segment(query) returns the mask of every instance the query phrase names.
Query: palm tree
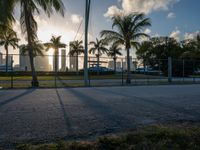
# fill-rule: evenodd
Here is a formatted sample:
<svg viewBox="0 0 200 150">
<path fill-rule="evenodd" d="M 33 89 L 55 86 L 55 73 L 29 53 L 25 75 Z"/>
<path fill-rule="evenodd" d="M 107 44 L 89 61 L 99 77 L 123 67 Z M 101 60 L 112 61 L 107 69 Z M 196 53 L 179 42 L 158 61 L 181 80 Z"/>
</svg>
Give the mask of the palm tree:
<svg viewBox="0 0 200 150">
<path fill-rule="evenodd" d="M 116 65 L 117 55 L 121 55 L 123 54 L 119 51 L 123 50 L 118 46 L 119 45 L 113 44 L 112 45 L 109 49 L 108 56 L 112 57 L 114 62 L 114 71 L 116 74 Z"/>
<path fill-rule="evenodd" d="M 6 74 L 8 71 L 8 55 L 9 51 L 8 53 L 8 47 L 10 46 L 14 48 L 12 49 L 16 49 L 18 47 L 18 43 L 19 39 L 17 37 L 16 32 L 14 32 L 14 31 L 10 29 L 6 29 L 5 31 L 1 31 L 0 36 L 0 46 L 4 46 L 4 47 L 6 51 Z"/>
<path fill-rule="evenodd" d="M 13 16 L 15 4 L 16 2 L 16 0 L 1 0 L 0 3 L 0 26 L 2 26 L 6 27 L 8 25 L 10 26 L 15 20 Z"/>
<path fill-rule="evenodd" d="M 76 56 L 76 71 L 78 75 L 78 71 L 79 70 L 78 66 L 79 68 L 78 63 L 79 62 L 78 59 L 79 55 L 83 53 L 84 53 L 83 41 L 78 41 L 78 40 L 70 43 L 70 50 L 69 55 L 72 56 Z"/>
<path fill-rule="evenodd" d="M 62 2 L 62 0 L 1 0 L 0 7 L 5 8 L 6 12 L 4 13 L 5 15 L 4 19 L 1 20 L 12 21 L 14 20 L 13 14 L 14 12 L 14 6 L 17 6 L 18 2 L 20 4 L 20 8 L 21 12 L 20 21 L 22 31 L 26 36 L 27 41 L 29 46 L 28 45 L 29 49 L 28 55 L 29 54 L 31 68 L 32 74 L 32 85 L 33 87 L 37 87 L 40 85 L 39 84 L 35 70 L 34 64 L 33 49 L 33 43 L 38 40 L 37 37 L 37 23 L 35 20 L 34 15 L 36 14 L 40 14 L 40 10 L 44 10 L 44 12 L 48 14 L 49 18 L 53 11 L 53 8 L 64 16 L 64 6 Z M 0 14 L 2 11 L 1 9 Z"/>
<path fill-rule="evenodd" d="M 52 49 L 50 48 L 54 49 L 54 71 L 57 73 L 59 66 L 58 68 L 59 62 L 59 49 L 61 48 L 65 48 L 66 46 L 66 44 L 62 43 L 61 42 L 61 36 L 56 37 L 54 36 L 53 35 L 49 43 L 45 43 L 44 46 L 45 44 L 46 50 Z"/>
<path fill-rule="evenodd" d="M 35 58 L 37 56 L 44 56 L 43 52 L 45 49 L 44 44 L 43 44 L 39 41 L 35 41 L 32 46 L 33 48 L 33 57 Z M 23 55 L 27 55 L 29 51 L 29 46 L 27 43 L 26 45 L 24 44 L 19 46 L 19 48 L 22 56 Z"/>
<path fill-rule="evenodd" d="M 108 52 L 108 51 L 107 47 L 106 49 L 107 43 L 104 39 L 100 39 L 100 40 L 96 38 L 96 43 L 95 41 L 91 41 L 89 44 L 93 46 L 89 49 L 89 53 L 91 54 L 95 54 L 97 58 L 97 61 L 98 73 L 99 75 L 100 60 L 100 55 L 101 57 L 103 53 L 104 54 Z"/>
<path fill-rule="evenodd" d="M 129 14 L 131 15 L 126 15 L 116 16 L 112 18 L 113 21 L 112 28 L 116 28 L 117 31 L 107 30 L 103 30 L 101 33 L 101 37 L 106 37 L 104 38 L 108 41 L 113 42 L 118 45 L 122 45 L 125 46 L 127 53 L 127 81 L 126 79 L 127 84 L 130 84 L 131 82 L 130 71 L 130 49 L 132 48 L 136 48 L 136 50 L 139 46 L 139 44 L 138 39 L 144 37 L 149 37 L 148 35 L 144 33 L 143 29 L 151 25 L 150 19 L 149 18 L 145 18 L 145 15 L 143 14 Z"/>
</svg>

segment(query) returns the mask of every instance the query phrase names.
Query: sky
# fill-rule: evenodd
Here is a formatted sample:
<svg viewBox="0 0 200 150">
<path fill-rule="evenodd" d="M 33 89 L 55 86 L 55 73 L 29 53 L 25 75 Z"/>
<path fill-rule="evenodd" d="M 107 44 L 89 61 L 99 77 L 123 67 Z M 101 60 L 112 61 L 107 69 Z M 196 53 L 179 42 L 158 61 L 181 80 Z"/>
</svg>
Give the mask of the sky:
<svg viewBox="0 0 200 150">
<path fill-rule="evenodd" d="M 189 38 L 193 38 L 200 30 L 200 21 L 199 17 L 200 11 L 200 0 L 92 0 L 90 17 L 89 38 L 90 40 L 94 40 L 97 36 L 99 39 L 99 32 L 105 29 L 111 29 L 112 24 L 111 17 L 116 14 L 123 13 L 127 14 L 135 12 L 141 12 L 146 14 L 146 16 L 150 18 L 152 23 L 152 26 L 144 30 L 144 32 L 153 36 L 168 36 L 176 38 L 177 40 L 181 40 Z M 62 42 L 69 43 L 70 41 L 83 39 L 84 27 L 85 0 L 63 0 L 65 7 L 65 18 L 56 13 L 49 18 L 43 13 L 39 15 L 35 14 L 35 17 L 38 24 L 38 38 L 43 42 L 49 41 L 52 35 L 58 36 L 61 35 L 62 37 Z M 21 34 L 19 21 L 19 7 L 17 7 L 15 11 L 17 23 L 14 26 L 14 30 L 18 31 L 18 36 L 22 39 L 20 43 L 26 43 L 22 34 Z"/>
</svg>

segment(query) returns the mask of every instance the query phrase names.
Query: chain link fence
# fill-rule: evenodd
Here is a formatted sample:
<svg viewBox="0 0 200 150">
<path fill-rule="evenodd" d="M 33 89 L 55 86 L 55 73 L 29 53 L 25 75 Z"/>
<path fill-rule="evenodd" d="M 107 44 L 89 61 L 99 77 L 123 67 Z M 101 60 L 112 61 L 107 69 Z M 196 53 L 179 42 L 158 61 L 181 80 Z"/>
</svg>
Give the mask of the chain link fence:
<svg viewBox="0 0 200 150">
<path fill-rule="evenodd" d="M 134 58 L 130 58 L 131 85 L 142 85 L 165 84 L 193 84 L 200 83 L 200 61 L 193 60 L 171 59 L 163 59 L 150 61 L 148 60 L 139 60 Z M 35 56 L 34 61 L 35 68 L 39 83 L 39 88 L 71 87 L 84 87 L 84 71 L 83 67 L 84 63 L 84 56 L 68 56 L 64 55 L 55 56 L 58 58 L 56 60 L 54 55 Z M 121 86 L 126 85 L 127 71 L 127 61 L 126 57 L 111 58 L 107 57 L 88 57 L 89 86 Z M 0 88 L 30 88 L 32 79 L 31 69 L 28 55 L 10 54 L 6 57 L 6 54 L 0 54 Z"/>
</svg>

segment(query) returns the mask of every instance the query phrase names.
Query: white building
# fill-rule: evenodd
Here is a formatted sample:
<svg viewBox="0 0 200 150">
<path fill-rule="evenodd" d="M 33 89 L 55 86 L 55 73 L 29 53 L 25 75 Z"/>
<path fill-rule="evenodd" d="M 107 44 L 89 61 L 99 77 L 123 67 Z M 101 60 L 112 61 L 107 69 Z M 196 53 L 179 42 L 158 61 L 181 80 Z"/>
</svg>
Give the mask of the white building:
<svg viewBox="0 0 200 150">
<path fill-rule="evenodd" d="M 49 63 L 49 58 L 46 53 L 43 54 L 46 56 L 37 56 L 34 58 L 35 70 L 38 71 L 51 71 L 51 65 Z M 27 54 L 25 55 L 20 55 L 20 70 L 23 71 L 31 71 L 30 60 L 28 55 Z"/>
<path fill-rule="evenodd" d="M 66 49 L 62 49 L 61 52 L 61 67 L 60 71 L 65 72 L 66 70 Z"/>
</svg>

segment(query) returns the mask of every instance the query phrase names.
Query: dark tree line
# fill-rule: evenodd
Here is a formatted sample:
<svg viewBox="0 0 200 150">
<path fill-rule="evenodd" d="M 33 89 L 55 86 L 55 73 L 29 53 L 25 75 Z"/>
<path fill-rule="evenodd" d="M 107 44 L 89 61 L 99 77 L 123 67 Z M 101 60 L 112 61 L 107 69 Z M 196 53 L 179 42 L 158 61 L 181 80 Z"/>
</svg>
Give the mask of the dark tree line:
<svg viewBox="0 0 200 150">
<path fill-rule="evenodd" d="M 175 38 L 163 37 L 156 37 L 152 38 L 148 41 L 144 41 L 139 48 L 136 53 L 138 59 L 142 61 L 142 62 L 145 67 L 147 66 L 155 69 L 160 70 L 166 75 L 167 74 L 168 66 L 168 60 L 167 62 L 168 57 L 171 57 L 173 61 L 172 62 L 172 67 L 173 65 L 172 71 L 174 76 L 187 76 L 192 74 L 200 68 L 200 35 L 196 35 L 198 36 L 193 39 L 189 39 L 179 42 L 174 39 Z"/>
</svg>

